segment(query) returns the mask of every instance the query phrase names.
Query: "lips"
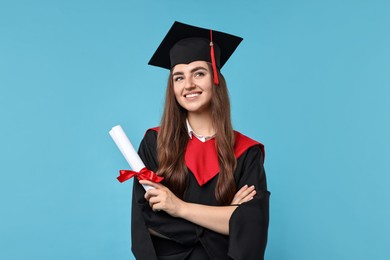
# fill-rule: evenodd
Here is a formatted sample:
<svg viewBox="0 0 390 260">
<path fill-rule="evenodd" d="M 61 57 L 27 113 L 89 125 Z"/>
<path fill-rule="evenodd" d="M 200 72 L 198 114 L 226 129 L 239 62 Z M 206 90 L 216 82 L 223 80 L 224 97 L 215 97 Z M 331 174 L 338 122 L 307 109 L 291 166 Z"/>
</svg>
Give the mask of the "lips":
<svg viewBox="0 0 390 260">
<path fill-rule="evenodd" d="M 198 96 L 202 94 L 202 92 L 190 92 L 192 93 L 188 93 L 183 96 L 186 98 L 193 98 Z"/>
</svg>

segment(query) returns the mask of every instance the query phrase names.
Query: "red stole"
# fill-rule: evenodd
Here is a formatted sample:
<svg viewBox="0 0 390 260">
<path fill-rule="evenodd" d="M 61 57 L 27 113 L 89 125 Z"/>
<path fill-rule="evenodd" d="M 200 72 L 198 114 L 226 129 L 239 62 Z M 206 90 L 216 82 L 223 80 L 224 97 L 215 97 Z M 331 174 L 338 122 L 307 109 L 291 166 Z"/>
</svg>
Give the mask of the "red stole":
<svg viewBox="0 0 390 260">
<path fill-rule="evenodd" d="M 208 182 L 218 174 L 220 170 L 219 167 L 218 156 L 215 143 L 215 138 L 210 139 L 205 142 L 200 141 L 199 139 L 194 136 L 189 139 L 187 147 L 185 154 L 185 159 L 186 165 L 190 170 L 192 172 L 198 183 L 201 186 Z M 262 151 L 264 157 L 264 146 L 260 143 L 234 130 L 235 136 L 235 144 L 234 149 L 235 157 L 238 158 L 246 151 L 252 146 L 259 145 Z M 158 131 L 160 128 L 152 128 L 152 130 Z"/>
</svg>

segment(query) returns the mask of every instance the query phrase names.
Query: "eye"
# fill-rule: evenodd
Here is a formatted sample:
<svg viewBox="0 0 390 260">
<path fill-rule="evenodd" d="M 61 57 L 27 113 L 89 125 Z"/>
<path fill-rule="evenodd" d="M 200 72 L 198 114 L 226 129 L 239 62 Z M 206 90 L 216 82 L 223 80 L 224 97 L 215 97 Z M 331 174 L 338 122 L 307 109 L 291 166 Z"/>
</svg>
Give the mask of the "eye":
<svg viewBox="0 0 390 260">
<path fill-rule="evenodd" d="M 205 73 L 201 71 L 195 72 L 195 75 L 193 76 L 197 77 L 201 77 L 205 76 Z"/>
<path fill-rule="evenodd" d="M 182 76 L 178 76 L 173 78 L 174 82 L 177 82 L 183 80 L 183 77 Z"/>
</svg>

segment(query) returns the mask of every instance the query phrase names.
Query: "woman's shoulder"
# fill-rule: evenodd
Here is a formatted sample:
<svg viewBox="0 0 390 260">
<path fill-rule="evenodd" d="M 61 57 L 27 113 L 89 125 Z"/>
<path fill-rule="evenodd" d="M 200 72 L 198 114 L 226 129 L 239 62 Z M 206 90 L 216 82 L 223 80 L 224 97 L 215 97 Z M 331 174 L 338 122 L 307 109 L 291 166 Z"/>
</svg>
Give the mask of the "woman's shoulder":
<svg viewBox="0 0 390 260">
<path fill-rule="evenodd" d="M 154 142 L 152 143 L 156 142 L 157 138 L 158 130 L 159 132 L 159 127 L 154 127 L 147 129 L 145 132 L 143 139 L 144 142 L 149 143 Z"/>
<path fill-rule="evenodd" d="M 235 135 L 235 140 L 234 151 L 237 159 L 239 157 L 248 150 L 253 147 L 261 148 L 260 149 L 262 153 L 264 157 L 265 156 L 264 145 L 261 143 L 237 131 L 234 131 Z"/>
<path fill-rule="evenodd" d="M 160 128 L 159 126 L 155 126 L 157 127 L 148 128 L 145 133 L 145 136 L 150 135 L 157 135 L 158 131 L 159 133 Z"/>
<path fill-rule="evenodd" d="M 153 132 L 158 133 L 160 128 L 159 126 L 155 126 L 157 127 L 148 128 L 146 131 L 145 135 L 149 132 Z"/>
</svg>

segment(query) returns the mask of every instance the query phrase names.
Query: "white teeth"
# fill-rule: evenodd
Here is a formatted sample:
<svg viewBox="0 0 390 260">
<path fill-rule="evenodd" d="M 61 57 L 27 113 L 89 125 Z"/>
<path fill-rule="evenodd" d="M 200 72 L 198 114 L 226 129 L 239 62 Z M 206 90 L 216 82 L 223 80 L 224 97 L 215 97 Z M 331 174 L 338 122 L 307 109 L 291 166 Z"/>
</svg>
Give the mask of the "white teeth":
<svg viewBox="0 0 390 260">
<path fill-rule="evenodd" d="M 194 94 L 189 94 L 184 97 L 189 98 L 195 97 L 201 95 L 198 93 L 192 93 Z"/>
</svg>

